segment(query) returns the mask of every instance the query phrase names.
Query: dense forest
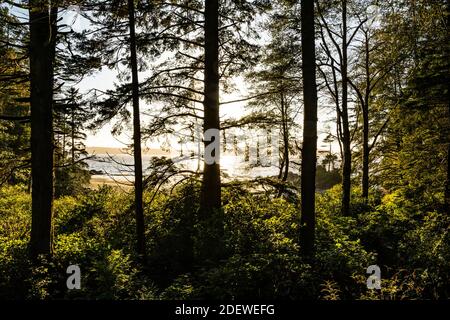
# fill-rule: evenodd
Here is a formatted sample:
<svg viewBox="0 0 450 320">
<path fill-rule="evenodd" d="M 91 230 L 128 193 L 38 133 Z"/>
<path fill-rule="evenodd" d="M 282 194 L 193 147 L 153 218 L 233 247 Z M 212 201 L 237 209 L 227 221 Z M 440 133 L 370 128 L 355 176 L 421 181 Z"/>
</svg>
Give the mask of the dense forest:
<svg viewBox="0 0 450 320">
<path fill-rule="evenodd" d="M 240 299 L 401 300 L 450 298 L 450 113 L 449 0 L 58 0 L 2 0 L 0 10 L 0 299 L 143 299 L 147 300 Z M 85 139 L 102 128 L 109 128 L 115 137 L 128 132 L 130 138 L 124 150 L 132 157 L 131 180 L 95 185 Z M 273 174 L 236 177 L 223 169 L 226 153 L 244 157 L 248 167 L 275 168 Z M 148 143 L 182 145 L 181 155 L 142 157 Z M 110 71 L 110 87 L 106 90 L 99 75 Z M 182 165 L 188 160 L 196 165 Z"/>
</svg>

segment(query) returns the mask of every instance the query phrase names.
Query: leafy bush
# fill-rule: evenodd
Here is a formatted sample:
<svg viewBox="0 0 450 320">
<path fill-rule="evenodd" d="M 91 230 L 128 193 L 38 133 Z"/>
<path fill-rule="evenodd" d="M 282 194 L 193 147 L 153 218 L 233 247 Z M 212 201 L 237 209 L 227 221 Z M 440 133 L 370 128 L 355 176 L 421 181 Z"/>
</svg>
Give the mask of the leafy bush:
<svg viewBox="0 0 450 320">
<path fill-rule="evenodd" d="M 0 298 L 58 299 L 233 299 L 253 297 L 264 299 L 390 299 L 449 298 L 450 268 L 450 218 L 443 212 L 426 210 L 428 206 L 415 203 L 402 189 L 383 196 L 375 191 L 367 203 L 356 191 L 352 195 L 353 216 L 343 217 L 340 213 L 341 187 L 337 186 L 317 195 L 316 254 L 313 260 L 305 260 L 298 244 L 300 213 L 298 198 L 294 197 L 288 199 L 269 193 L 253 193 L 239 187 L 223 188 L 223 210 L 210 216 L 207 225 L 199 213 L 199 184 L 194 180 L 187 180 L 171 189 L 158 190 L 150 189 L 144 193 L 146 231 L 148 255 L 144 265 L 135 254 L 135 233 L 132 195 L 110 187 L 102 187 L 82 195 L 60 197 L 54 201 L 54 252 L 52 258 L 42 257 L 32 264 L 28 258 L 28 245 L 31 220 L 31 198 L 24 186 L 0 187 Z M 209 224 L 224 227 L 218 242 L 207 244 L 217 247 L 221 255 L 215 260 L 204 260 L 200 254 L 205 228 Z M 382 290 L 368 290 L 366 268 L 374 263 L 382 268 Z M 66 290 L 67 266 L 77 264 L 81 270 L 81 290 Z"/>
<path fill-rule="evenodd" d="M 9 239 L 3 236 L 0 240 L 0 299 L 20 299 L 25 297 L 29 286 L 26 282 L 30 275 L 30 264 L 28 258 L 27 251 L 28 239 Z"/>
<path fill-rule="evenodd" d="M 27 192 L 25 187 L 17 185 L 18 186 L 7 186 L 0 188 L 0 237 L 10 240 L 15 239 L 22 239 L 28 236 L 31 225 L 31 195 Z"/>
</svg>

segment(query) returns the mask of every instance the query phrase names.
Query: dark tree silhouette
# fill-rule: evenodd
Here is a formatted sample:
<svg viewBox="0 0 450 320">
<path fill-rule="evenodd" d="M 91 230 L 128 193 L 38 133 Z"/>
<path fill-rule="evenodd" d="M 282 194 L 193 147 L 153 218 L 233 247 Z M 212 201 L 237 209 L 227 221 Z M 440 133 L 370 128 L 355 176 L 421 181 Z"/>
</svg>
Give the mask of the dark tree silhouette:
<svg viewBox="0 0 450 320">
<path fill-rule="evenodd" d="M 53 118 L 52 114 L 54 74 L 53 68 L 55 55 L 57 7 L 53 6 L 49 8 L 48 2 L 41 0 L 30 0 L 29 5 L 30 33 L 30 94 L 31 116 L 31 150 L 32 180 L 32 220 L 30 250 L 31 254 L 34 258 L 40 254 L 50 254 L 52 250 L 52 210 L 53 188 Z"/>
<path fill-rule="evenodd" d="M 343 139 L 342 143 L 343 145 L 343 157 L 342 180 L 342 206 L 341 210 L 343 215 L 350 215 L 351 183 L 351 167 L 352 163 L 351 142 L 348 108 L 348 51 L 347 28 L 347 0 L 342 0 L 342 60 L 341 66 L 342 80 L 342 108 L 341 112 Z"/>
<path fill-rule="evenodd" d="M 205 2 L 205 66 L 204 75 L 205 79 L 204 90 L 204 131 L 211 129 L 215 129 L 220 130 L 219 107 L 219 7 L 218 0 L 211 0 Z M 209 164 L 205 162 L 204 167 L 201 200 L 201 205 L 202 211 L 206 213 L 212 210 L 221 208 L 221 191 L 220 168 L 220 163 Z M 214 141 L 204 141 L 205 148 Z M 219 147 L 218 149 L 212 152 L 219 152 Z M 215 138 L 219 139 L 220 135 Z"/>
<path fill-rule="evenodd" d="M 136 47 L 135 22 L 135 11 L 134 0 L 128 0 L 129 27 L 130 29 L 130 61 L 132 72 L 132 94 L 133 116 L 133 143 L 134 167 L 135 179 L 134 183 L 135 187 L 135 211 L 136 223 L 137 245 L 137 250 L 138 254 L 144 257 L 146 252 L 145 247 L 145 230 L 143 208 L 143 181 L 142 164 L 141 141 L 140 111 L 139 104 L 139 88 L 138 71 Z"/>
<path fill-rule="evenodd" d="M 315 227 L 315 187 L 317 140 L 317 98 L 316 75 L 314 17 L 314 0 L 308 0 L 301 3 L 301 22 L 303 73 L 304 120 L 303 129 L 303 140 L 301 170 L 301 222 L 302 226 L 301 233 L 301 248 L 306 256 L 311 256 L 314 251 Z"/>
</svg>

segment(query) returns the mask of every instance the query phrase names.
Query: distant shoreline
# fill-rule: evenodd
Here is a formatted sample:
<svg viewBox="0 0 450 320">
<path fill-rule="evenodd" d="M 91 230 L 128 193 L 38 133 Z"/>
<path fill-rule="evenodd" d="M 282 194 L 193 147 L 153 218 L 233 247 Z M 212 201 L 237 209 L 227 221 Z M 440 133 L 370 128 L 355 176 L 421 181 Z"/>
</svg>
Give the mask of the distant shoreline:
<svg viewBox="0 0 450 320">
<path fill-rule="evenodd" d="M 86 151 L 90 154 L 94 154 L 98 155 L 103 154 L 117 155 L 122 154 L 128 154 L 129 149 L 125 148 L 103 147 L 91 146 L 93 147 L 86 147 Z M 142 154 L 144 155 L 165 156 L 169 156 L 172 154 L 171 153 L 160 149 L 152 148 L 143 148 L 142 150 Z"/>
<path fill-rule="evenodd" d="M 133 187 L 133 185 L 126 181 L 115 181 L 107 175 L 103 176 L 97 175 L 93 175 L 92 177 L 91 175 L 90 184 L 89 182 L 90 187 L 95 189 L 100 186 L 105 185 L 116 187 L 121 187 L 125 189 L 129 189 Z"/>
<path fill-rule="evenodd" d="M 116 181 L 111 177 L 104 173 L 99 173 L 104 170 L 96 170 L 98 171 L 91 175 L 90 182 L 89 184 L 91 188 L 96 188 L 102 185 L 106 185 L 128 189 L 134 187 L 127 181 L 123 181 L 124 179 L 118 176 Z M 93 155 L 102 157 L 107 155 L 114 156 L 118 157 L 128 155 L 132 158 L 132 154 L 129 149 L 125 148 L 104 147 L 96 146 L 90 146 L 85 148 L 89 155 Z M 142 155 L 147 157 L 150 156 L 155 156 L 159 157 L 163 156 L 170 157 L 172 153 L 156 148 L 143 148 Z"/>
</svg>

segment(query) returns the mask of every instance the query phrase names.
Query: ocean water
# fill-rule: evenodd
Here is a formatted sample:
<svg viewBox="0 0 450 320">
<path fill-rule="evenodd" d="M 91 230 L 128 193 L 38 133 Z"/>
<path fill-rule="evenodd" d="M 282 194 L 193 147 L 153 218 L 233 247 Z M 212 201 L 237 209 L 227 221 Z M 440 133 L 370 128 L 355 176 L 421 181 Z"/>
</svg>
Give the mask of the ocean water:
<svg viewBox="0 0 450 320">
<path fill-rule="evenodd" d="M 108 179 L 122 181 L 133 181 L 134 177 L 133 168 L 134 161 L 132 156 L 128 154 L 117 154 L 113 155 L 101 154 L 96 154 L 93 158 L 86 160 L 90 170 L 94 170 L 100 173 L 92 175 L 95 177 L 100 177 L 104 179 Z M 267 163 L 257 166 L 255 161 L 245 161 L 243 156 L 226 154 L 221 156 L 220 163 L 222 172 L 226 178 L 233 179 L 238 179 L 262 177 L 267 177 L 277 175 L 279 170 L 277 165 Z M 195 171 L 199 168 L 202 169 L 202 162 L 197 159 L 183 159 L 179 157 L 172 157 L 177 167 Z M 152 155 L 143 155 L 143 161 L 144 175 L 151 172 L 150 164 L 151 164 Z"/>
</svg>

